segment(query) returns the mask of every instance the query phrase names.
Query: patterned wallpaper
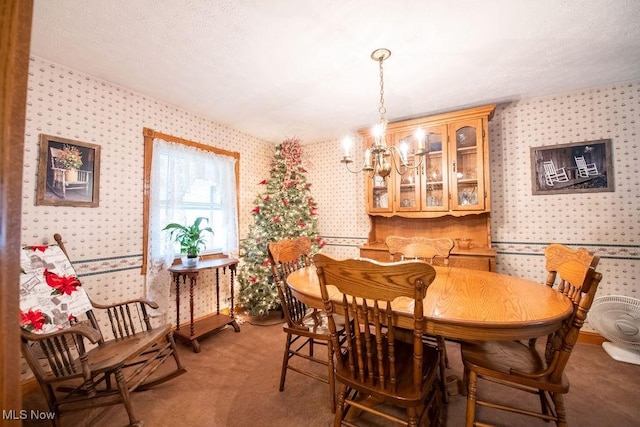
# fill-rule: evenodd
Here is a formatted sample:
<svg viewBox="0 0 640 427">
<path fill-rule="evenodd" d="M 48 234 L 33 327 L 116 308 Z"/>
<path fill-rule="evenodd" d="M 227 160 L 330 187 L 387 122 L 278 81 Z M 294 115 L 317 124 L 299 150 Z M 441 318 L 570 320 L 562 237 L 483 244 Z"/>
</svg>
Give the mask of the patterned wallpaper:
<svg viewBox="0 0 640 427">
<path fill-rule="evenodd" d="M 343 150 L 339 141 L 333 140 L 303 145 L 304 153 L 309 156 L 308 179 L 312 183 L 311 191 L 318 204 L 319 226 L 321 234 L 327 242 L 324 252 L 332 256 L 343 258 L 359 256 L 358 247 L 366 242 L 370 224 L 369 219 L 365 211 L 365 181 L 362 175 L 349 173 L 339 161 L 342 157 Z M 352 153 L 362 153 L 362 141 L 354 137 L 354 149 Z M 355 157 L 355 163 L 363 161 Z"/>
<path fill-rule="evenodd" d="M 640 132 L 640 83 L 636 82 L 608 86 L 500 105 L 489 127 L 491 143 L 492 203 L 492 241 L 499 254 L 498 267 L 501 272 L 515 274 L 533 279 L 539 278 L 544 266 L 541 255 L 547 242 L 558 242 L 586 248 L 600 256 L 599 270 L 604 276 L 597 295 L 620 294 L 640 298 L 640 214 L 640 180 L 637 162 L 640 153 L 638 139 Z M 589 141 L 611 138 L 615 192 L 532 195 L 530 163 L 530 147 Z"/>
<path fill-rule="evenodd" d="M 250 212 L 254 196 L 259 190 L 259 183 L 271 157 L 272 144 L 140 94 L 33 56 L 30 61 L 26 118 L 21 238 L 24 245 L 53 242 L 53 233 L 61 233 L 71 259 L 91 298 L 98 302 L 109 303 L 145 296 L 145 280 L 141 273 L 142 231 L 143 128 L 148 127 L 161 132 L 240 153 L 240 236 L 245 235 L 252 220 Z M 39 137 L 41 133 L 101 145 L 99 208 L 35 206 L 38 159 Z M 196 317 L 215 311 L 214 286 L 198 286 L 195 295 Z M 158 301 L 165 319 L 175 323 L 175 290 L 167 272 L 163 278 L 171 290 L 164 301 Z M 227 306 L 229 275 L 228 270 L 221 280 L 221 305 Z M 183 323 L 188 317 L 188 289 L 183 287 L 180 312 Z M 207 283 L 214 283 L 214 275 L 212 271 L 202 278 Z"/>
<path fill-rule="evenodd" d="M 492 211 L 491 218 L 492 244 L 497 251 L 497 268 L 499 272 L 515 275 L 538 281 L 545 280 L 543 252 L 548 243 L 557 242 L 576 247 L 584 247 L 600 256 L 599 270 L 604 276 L 597 295 L 620 294 L 640 298 L 640 181 L 638 158 L 640 154 L 638 136 L 640 132 L 640 82 L 633 82 L 514 102 L 499 105 L 489 125 Z M 305 146 L 312 164 L 310 181 L 315 183 L 314 194 L 319 203 L 321 233 L 328 241 L 326 252 L 336 256 L 358 256 L 358 246 L 367 240 L 369 222 L 365 214 L 364 183 L 362 176 L 348 173 L 340 162 L 341 154 L 339 140 L 328 140 Z M 611 138 L 615 192 L 544 195 L 532 195 L 530 157 L 530 147 L 589 141 Z M 354 151 L 362 152 L 362 141 Z"/>
<path fill-rule="evenodd" d="M 24 244 L 38 244 L 52 240 L 53 233 L 61 233 L 66 242 L 71 258 L 92 298 L 104 303 L 145 296 L 144 278 L 140 273 L 142 229 L 143 127 L 241 153 L 240 232 L 241 239 L 253 222 L 250 213 L 254 197 L 260 190 L 258 183 L 265 177 L 272 156 L 273 144 L 129 90 L 33 56 L 30 63 L 25 138 L 21 239 Z M 492 242 L 498 253 L 498 271 L 540 281 L 544 279 L 543 249 L 551 241 L 589 248 L 601 256 L 600 269 L 604 276 L 599 295 L 620 294 L 640 297 L 640 231 L 640 180 L 638 172 L 638 136 L 640 124 L 640 81 L 498 105 L 490 126 L 492 197 Z M 328 242 L 325 252 L 338 257 L 358 256 L 358 246 L 367 240 L 369 220 L 365 212 L 363 175 L 349 174 L 340 163 L 341 149 L 338 139 L 306 143 L 303 154 L 313 195 L 319 205 L 320 232 Z M 99 208 L 35 206 L 39 136 L 40 132 L 100 145 L 102 152 Z M 591 140 L 612 138 L 616 192 L 532 196 L 529 147 Z M 196 317 L 215 310 L 213 287 L 198 287 L 196 294 Z M 174 288 L 166 301 L 160 302 L 166 319 L 175 323 Z M 221 300 L 226 302 L 228 272 L 223 277 Z M 188 312 L 187 298 L 181 298 L 182 320 Z M 213 275 L 203 278 L 210 283 Z"/>
</svg>

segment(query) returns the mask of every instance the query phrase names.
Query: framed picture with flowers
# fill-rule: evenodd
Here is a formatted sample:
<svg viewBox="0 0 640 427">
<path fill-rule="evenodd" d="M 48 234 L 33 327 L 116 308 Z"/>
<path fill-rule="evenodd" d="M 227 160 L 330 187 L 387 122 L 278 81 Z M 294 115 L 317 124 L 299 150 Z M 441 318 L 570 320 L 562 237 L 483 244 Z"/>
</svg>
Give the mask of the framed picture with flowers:
<svg viewBox="0 0 640 427">
<path fill-rule="evenodd" d="M 36 204 L 42 205 L 91 207 L 97 207 L 99 203 L 99 192 L 100 146 L 95 144 L 87 143 L 50 135 L 40 134 L 40 141 Z"/>
</svg>

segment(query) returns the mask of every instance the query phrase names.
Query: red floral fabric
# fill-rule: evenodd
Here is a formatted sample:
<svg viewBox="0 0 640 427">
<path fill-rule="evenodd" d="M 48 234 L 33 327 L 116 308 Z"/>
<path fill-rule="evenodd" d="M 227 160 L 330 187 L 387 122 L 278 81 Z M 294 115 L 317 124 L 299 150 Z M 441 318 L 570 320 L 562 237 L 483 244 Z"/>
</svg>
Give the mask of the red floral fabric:
<svg viewBox="0 0 640 427">
<path fill-rule="evenodd" d="M 91 309 L 91 304 L 69 260 L 58 245 L 49 246 L 28 246 L 23 248 L 20 262 L 21 266 L 20 295 L 21 326 L 26 330 L 36 333 L 45 333 L 50 332 L 68 327 L 71 320 Z"/>
</svg>

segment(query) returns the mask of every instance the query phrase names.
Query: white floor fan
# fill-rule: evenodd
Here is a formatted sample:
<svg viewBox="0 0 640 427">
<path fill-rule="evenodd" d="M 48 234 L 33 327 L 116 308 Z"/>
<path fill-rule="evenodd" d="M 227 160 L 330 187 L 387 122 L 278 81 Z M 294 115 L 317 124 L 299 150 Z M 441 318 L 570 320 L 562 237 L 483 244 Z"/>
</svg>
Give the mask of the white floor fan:
<svg viewBox="0 0 640 427">
<path fill-rule="evenodd" d="M 595 299 L 588 314 L 588 321 L 602 336 L 610 341 L 602 344 L 603 348 L 613 359 L 628 363 L 640 365 L 640 300 L 626 296 L 612 295 L 599 297 Z"/>
</svg>

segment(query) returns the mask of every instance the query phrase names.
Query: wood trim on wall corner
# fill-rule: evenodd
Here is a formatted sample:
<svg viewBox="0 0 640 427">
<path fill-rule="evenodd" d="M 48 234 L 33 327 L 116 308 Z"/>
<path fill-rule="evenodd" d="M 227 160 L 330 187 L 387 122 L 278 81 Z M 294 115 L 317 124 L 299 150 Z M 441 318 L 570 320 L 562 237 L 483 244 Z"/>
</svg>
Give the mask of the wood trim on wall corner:
<svg viewBox="0 0 640 427">
<path fill-rule="evenodd" d="M 31 377 L 22 381 L 21 386 L 21 393 L 23 397 L 29 394 L 35 393 L 40 390 L 39 384 L 36 378 L 35 377 Z"/>
<path fill-rule="evenodd" d="M 19 271 L 16 267 L 16 259 L 19 259 L 21 240 L 21 210 L 24 155 L 26 104 L 33 4 L 33 0 L 6 0 L 1 3 L 0 30 L 0 91 L 2 95 L 0 103 L 0 326 L 0 400 L 3 411 L 20 411 L 22 407 L 20 388 L 20 372 L 19 283 Z M 1 417 L 0 426 L 16 425 L 14 421 Z"/>
</svg>

